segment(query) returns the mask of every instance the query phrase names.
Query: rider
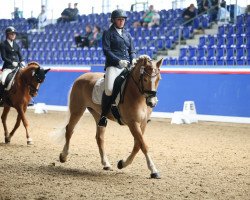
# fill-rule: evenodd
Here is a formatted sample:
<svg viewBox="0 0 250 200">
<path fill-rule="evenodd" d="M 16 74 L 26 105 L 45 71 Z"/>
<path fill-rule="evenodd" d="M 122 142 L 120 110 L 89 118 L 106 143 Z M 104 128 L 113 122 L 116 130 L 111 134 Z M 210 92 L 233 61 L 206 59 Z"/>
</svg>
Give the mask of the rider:
<svg viewBox="0 0 250 200">
<path fill-rule="evenodd" d="M 107 122 L 106 116 L 110 109 L 112 102 L 112 97 L 111 99 L 113 88 L 114 82 L 116 78 L 124 69 L 124 68 L 128 67 L 135 62 L 136 55 L 134 46 L 131 35 L 125 30 L 124 25 L 127 18 L 126 12 L 120 9 L 116 9 L 111 14 L 111 25 L 108 30 L 104 31 L 102 39 L 103 51 L 106 58 L 105 67 L 105 89 L 104 93 L 102 97 L 102 111 L 100 120 L 97 126 L 106 126 Z"/>
<path fill-rule="evenodd" d="M 0 75 L 0 99 L 1 101 L 4 90 L 5 86 L 5 81 L 7 76 L 11 71 L 17 67 L 22 67 L 26 65 L 22 56 L 21 50 L 19 46 L 15 41 L 17 32 L 15 28 L 11 26 L 8 26 L 5 31 L 6 39 L 5 41 L 1 42 L 0 46 L 1 56 L 3 61 L 4 61 L 2 69 L 2 73 Z"/>
</svg>

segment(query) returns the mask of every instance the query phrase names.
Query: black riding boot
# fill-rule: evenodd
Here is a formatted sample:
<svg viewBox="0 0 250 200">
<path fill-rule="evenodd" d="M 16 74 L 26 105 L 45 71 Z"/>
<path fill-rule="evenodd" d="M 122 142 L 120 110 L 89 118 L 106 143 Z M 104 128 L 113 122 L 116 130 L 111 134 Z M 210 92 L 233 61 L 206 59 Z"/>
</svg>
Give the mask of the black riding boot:
<svg viewBox="0 0 250 200">
<path fill-rule="evenodd" d="M 105 91 L 102 96 L 102 111 L 99 123 L 98 122 L 98 126 L 106 127 L 107 123 L 107 119 L 106 116 L 110 110 L 110 109 L 112 102 L 112 96 L 107 96 L 105 93 Z"/>
<path fill-rule="evenodd" d="M 0 82 L 0 107 L 3 103 L 3 99 L 4 89 L 5 89 L 4 84 L 3 86 Z"/>
</svg>

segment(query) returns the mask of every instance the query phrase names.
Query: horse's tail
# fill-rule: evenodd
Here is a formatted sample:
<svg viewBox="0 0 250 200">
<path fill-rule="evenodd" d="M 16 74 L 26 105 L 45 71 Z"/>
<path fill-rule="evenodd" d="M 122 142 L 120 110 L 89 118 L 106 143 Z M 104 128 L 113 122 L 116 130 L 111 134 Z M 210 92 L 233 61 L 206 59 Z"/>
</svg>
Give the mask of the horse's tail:
<svg viewBox="0 0 250 200">
<path fill-rule="evenodd" d="M 65 144 L 66 141 L 65 136 L 66 132 L 66 128 L 65 124 L 68 124 L 69 120 L 69 110 L 68 110 L 66 122 L 64 125 L 64 128 L 60 128 L 49 134 L 49 135 L 51 139 L 54 143 L 62 145 Z M 70 95 L 72 88 L 69 90 L 68 97 L 68 108 L 70 104 Z"/>
</svg>

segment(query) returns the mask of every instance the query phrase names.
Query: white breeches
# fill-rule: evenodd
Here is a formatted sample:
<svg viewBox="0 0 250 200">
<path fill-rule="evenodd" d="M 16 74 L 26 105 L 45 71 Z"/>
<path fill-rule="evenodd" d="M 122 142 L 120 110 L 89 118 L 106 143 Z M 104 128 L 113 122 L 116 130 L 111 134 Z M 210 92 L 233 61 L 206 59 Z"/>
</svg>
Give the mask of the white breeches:
<svg viewBox="0 0 250 200">
<path fill-rule="evenodd" d="M 0 75 L 0 81 L 2 84 L 3 86 L 5 83 L 5 81 L 8 74 L 12 72 L 12 69 L 4 69 Z"/>
<path fill-rule="evenodd" d="M 124 69 L 120 69 L 116 67 L 110 66 L 112 67 L 108 67 L 106 68 L 105 79 L 105 93 L 107 96 L 111 96 L 112 94 L 114 83 L 115 80 L 117 76 L 119 76 Z"/>
</svg>

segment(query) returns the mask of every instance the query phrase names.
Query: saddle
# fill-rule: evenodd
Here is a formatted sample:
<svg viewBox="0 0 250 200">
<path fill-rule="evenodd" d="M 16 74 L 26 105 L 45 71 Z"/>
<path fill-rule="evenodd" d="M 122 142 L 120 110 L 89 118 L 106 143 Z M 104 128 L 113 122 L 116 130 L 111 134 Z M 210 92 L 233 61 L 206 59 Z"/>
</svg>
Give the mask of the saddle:
<svg viewBox="0 0 250 200">
<path fill-rule="evenodd" d="M 11 87 L 14 83 L 14 80 L 16 75 L 19 70 L 19 68 L 16 68 L 14 69 L 7 75 L 4 86 L 5 90 L 5 91 L 9 91 Z"/>
<path fill-rule="evenodd" d="M 129 69 L 125 68 L 119 76 L 115 79 L 114 86 L 111 98 L 112 99 L 111 112 L 120 125 L 124 125 L 123 124 L 121 120 L 121 116 L 119 112 L 118 105 L 124 101 L 124 94 L 123 96 L 125 85 L 126 87 L 126 81 L 130 73 Z M 92 99 L 94 103 L 101 105 L 102 93 L 103 95 L 104 89 L 104 78 L 102 78 L 98 80 L 95 85 L 92 94 Z"/>
<path fill-rule="evenodd" d="M 17 69 L 12 70 L 7 76 L 5 80 L 5 82 L 3 86 L 1 83 L 1 90 L 0 88 L 1 92 L 0 92 L 1 94 L 0 107 L 2 107 L 4 103 L 4 102 L 9 105 L 11 105 L 11 102 L 9 98 L 8 97 L 8 93 L 5 92 L 9 91 L 14 83 L 14 80 L 16 75 L 19 70 L 19 68 L 15 68 Z"/>
</svg>

